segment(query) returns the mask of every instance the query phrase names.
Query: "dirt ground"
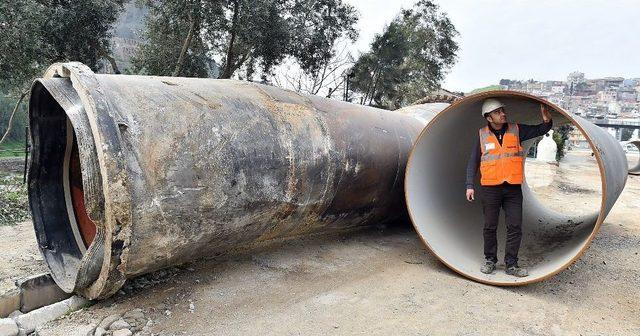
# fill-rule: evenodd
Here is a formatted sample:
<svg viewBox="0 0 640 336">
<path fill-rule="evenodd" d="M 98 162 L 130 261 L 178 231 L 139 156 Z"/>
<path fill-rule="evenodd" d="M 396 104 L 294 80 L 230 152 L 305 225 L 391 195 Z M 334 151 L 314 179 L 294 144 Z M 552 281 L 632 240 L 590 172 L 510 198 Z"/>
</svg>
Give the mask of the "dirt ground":
<svg viewBox="0 0 640 336">
<path fill-rule="evenodd" d="M 48 272 L 48 269 L 43 262 L 42 257 L 38 250 L 36 243 L 34 230 L 31 222 L 27 221 L 14 225 L 0 226 L 0 251 L 2 251 L 0 258 L 0 294 L 8 289 L 15 287 L 15 281 L 28 276 L 41 273 Z"/>
<path fill-rule="evenodd" d="M 141 308 L 148 322 L 146 332 L 160 335 L 499 335 L 640 335 L 640 177 L 630 176 L 624 191 L 585 255 L 568 269 L 546 281 L 522 287 L 509 288 L 489 286 L 470 281 L 449 270 L 425 249 L 411 227 L 406 224 L 341 235 L 300 239 L 250 252 L 200 261 L 133 279 L 115 296 L 53 322 L 39 331 L 40 335 L 71 335 L 78 327 L 97 323 L 107 316 Z M 527 178 L 535 193 L 549 206 L 562 211 L 593 210 L 599 202 L 600 182 L 595 163 L 588 152 L 571 152 L 559 166 L 538 162 L 527 163 Z M 0 278 L 5 279 L 44 270 L 41 259 L 37 254 L 30 221 L 11 227 L 0 227 Z"/>
</svg>

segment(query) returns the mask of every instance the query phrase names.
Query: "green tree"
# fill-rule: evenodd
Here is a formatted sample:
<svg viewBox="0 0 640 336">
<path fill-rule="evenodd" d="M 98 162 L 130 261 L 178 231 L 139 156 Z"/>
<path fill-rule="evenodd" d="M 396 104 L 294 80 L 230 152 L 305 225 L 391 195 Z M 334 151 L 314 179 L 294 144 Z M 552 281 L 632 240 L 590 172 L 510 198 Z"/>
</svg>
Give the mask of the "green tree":
<svg viewBox="0 0 640 336">
<path fill-rule="evenodd" d="M 554 128 L 553 139 L 556 143 L 557 147 L 556 160 L 559 161 L 564 157 L 565 153 L 565 148 L 566 142 L 573 127 L 570 125 L 563 125 Z"/>
<path fill-rule="evenodd" d="M 305 72 L 312 76 L 318 76 L 319 72 L 323 71 L 336 55 L 336 42 L 343 36 L 348 40 L 355 41 L 359 35 L 354 25 L 358 22 L 358 17 L 354 8 L 334 0 L 298 0 L 293 3 L 291 10 L 291 40 L 289 44 L 289 50 Z"/>
<path fill-rule="evenodd" d="M 45 19 L 43 15 L 45 7 L 41 4 L 33 0 L 17 0 L 12 2 L 6 1 L 0 2 L 0 48 L 0 91 L 5 92 L 12 91 L 13 93 L 25 91 L 31 80 L 40 71 L 42 66 L 38 61 L 40 57 L 40 51 L 44 48 L 44 43 L 40 37 L 43 24 Z"/>
<path fill-rule="evenodd" d="M 489 91 L 498 90 L 502 90 L 502 86 L 500 85 L 491 85 L 475 89 L 470 92 L 472 94 L 484 92 Z"/>
<path fill-rule="evenodd" d="M 265 79 L 271 75 L 271 69 L 289 56 L 294 57 L 305 71 L 317 72 L 332 55 L 335 40 L 344 34 L 355 40 L 356 34 L 354 26 L 357 21 L 355 9 L 339 0 L 225 0 L 214 2 L 199 0 L 184 1 L 174 0 L 144 0 L 151 9 L 146 24 L 146 41 L 134 59 L 137 71 L 157 75 L 188 76 L 230 78 L 241 68 L 245 68 L 247 78 L 251 78 L 257 69 L 261 70 Z M 214 58 L 219 60 L 219 69 L 212 65 Z"/>
<path fill-rule="evenodd" d="M 100 64 L 100 59 L 109 59 L 110 49 L 109 40 L 111 36 L 111 27 L 126 0 L 17 0 L 0 2 L 0 69 L 2 73 L 0 80 L 0 90 L 22 92 L 29 86 L 34 77 L 41 74 L 45 67 L 54 62 L 71 60 L 83 62 L 96 71 Z"/>
<path fill-rule="evenodd" d="M 210 69 L 208 55 L 208 48 L 203 38 L 203 31 L 217 31 L 222 23 L 223 9 L 221 2 L 194 0 L 144 0 L 143 4 L 149 7 L 149 12 L 146 18 L 144 34 L 145 43 L 141 45 L 133 59 L 134 70 L 145 74 L 199 77 L 207 77 Z"/>
<path fill-rule="evenodd" d="M 630 128 L 624 128 L 622 129 L 621 130 L 621 141 L 626 141 L 630 140 L 633 135 L 634 131 L 634 129 Z"/>
<path fill-rule="evenodd" d="M 403 9 L 381 34 L 376 35 L 371 45 L 371 50 L 360 57 L 354 66 L 352 88 L 361 95 L 360 103 L 394 109 L 404 106 L 423 97 L 438 87 L 446 72 L 455 63 L 458 44 L 454 39 L 458 33 L 446 14 L 439 11 L 439 7 L 429 0 L 419 0 L 412 9 Z"/>
<path fill-rule="evenodd" d="M 120 73 L 111 54 L 110 40 L 112 36 L 112 25 L 117 19 L 125 4 L 129 0 L 36 0 L 45 6 L 44 21 L 41 27 L 41 39 L 43 40 L 45 49 L 40 51 L 44 59 L 51 62 L 60 61 L 80 61 L 96 71 L 101 65 L 102 60 L 109 61 L 113 67 L 115 72 Z"/>
<path fill-rule="evenodd" d="M 16 0 L 0 2 L 0 66 L 0 92 L 7 93 L 18 101 L 9 113 L 3 103 L 1 116 L 9 115 L 9 118 L 0 118 L 2 122 L 12 120 L 19 107 L 21 101 L 27 97 L 29 88 L 34 78 L 38 76 L 52 63 L 62 61 L 81 61 L 96 71 L 100 66 L 101 59 L 111 61 L 113 66 L 118 70 L 110 54 L 111 27 L 127 0 Z M 0 127 L 0 144 L 10 132 L 11 124 L 3 123 Z"/>
</svg>

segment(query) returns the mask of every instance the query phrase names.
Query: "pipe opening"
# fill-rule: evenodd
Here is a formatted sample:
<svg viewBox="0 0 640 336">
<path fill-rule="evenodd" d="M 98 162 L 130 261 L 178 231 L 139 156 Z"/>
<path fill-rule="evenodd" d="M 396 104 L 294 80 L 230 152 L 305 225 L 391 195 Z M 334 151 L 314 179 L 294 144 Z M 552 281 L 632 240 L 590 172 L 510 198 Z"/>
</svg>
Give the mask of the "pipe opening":
<svg viewBox="0 0 640 336">
<path fill-rule="evenodd" d="M 96 235 L 96 225 L 89 219 L 84 203 L 84 191 L 77 137 L 72 124 L 65 111 L 48 90 L 39 81 L 33 85 L 30 106 L 30 119 L 31 135 L 33 146 L 29 172 L 29 198 L 37 240 L 41 251 L 58 285 L 65 291 L 73 290 L 81 260 Z"/>
<path fill-rule="evenodd" d="M 501 91 L 470 96 L 451 105 L 432 119 L 414 144 L 406 170 L 405 193 L 407 204 L 412 221 L 423 242 L 442 262 L 460 274 L 481 282 L 498 285 L 516 285 L 540 281 L 566 268 L 587 247 L 599 225 L 598 221 L 603 211 L 604 197 L 600 186 L 589 185 L 594 197 L 588 211 L 563 211 L 548 197 L 536 197 L 536 193 L 543 196 L 539 185 L 542 178 L 529 174 L 526 170 L 541 164 L 527 160 L 525 166 L 525 180 L 522 186 L 523 200 L 523 233 L 518 262 L 529 269 L 529 277 L 518 278 L 507 275 L 503 272 L 505 236 L 504 211 L 502 209 L 498 229 L 498 248 L 499 269 L 491 275 L 480 273 L 480 267 L 484 262 L 483 245 L 483 232 L 484 220 L 482 204 L 483 197 L 478 171 L 475 182 L 476 200 L 471 203 L 465 200 L 465 187 L 466 167 L 470 152 L 478 135 L 478 129 L 487 124 L 480 114 L 482 104 L 485 98 L 497 97 L 505 104 L 509 121 L 531 125 L 541 123 L 540 104 L 544 103 L 553 109 L 557 109 L 545 102 L 532 96 L 512 92 Z M 576 120 L 564 112 L 552 111 L 554 126 L 571 125 L 577 127 L 589 139 Z M 592 164 L 596 178 L 590 179 L 601 186 L 604 180 L 598 163 L 599 157 L 594 157 Z M 544 178 L 550 179 L 549 184 L 565 181 L 565 176 L 554 176 L 551 169 Z M 580 165 L 580 160 L 592 160 L 572 153 L 570 164 Z M 568 180 L 576 183 L 575 188 L 587 188 L 577 176 Z M 569 194 L 554 194 L 565 201 L 576 197 Z M 536 139 L 532 139 L 523 143 L 523 148 L 527 151 Z M 529 179 L 538 184 L 528 185 Z"/>
<path fill-rule="evenodd" d="M 623 148 L 625 152 L 627 159 L 629 171 L 629 174 L 640 175 L 640 140 L 633 140 L 627 142 L 623 144 Z"/>
<path fill-rule="evenodd" d="M 601 203 L 602 195 L 601 177 L 598 163 L 593 152 L 586 143 L 586 148 L 576 147 L 568 147 L 560 159 L 556 160 L 555 153 L 550 153 L 549 147 L 555 145 L 554 137 L 561 137 L 562 132 L 566 130 L 567 126 L 554 127 L 554 128 L 540 139 L 532 141 L 537 142 L 537 149 L 528 151 L 531 155 L 526 158 L 525 165 L 525 182 L 537 200 L 547 208 L 565 215 L 581 215 L 588 209 L 595 217 L 598 213 L 592 205 Z M 570 134 L 582 133 L 576 128 L 570 125 Z M 564 141 L 566 146 L 569 141 Z"/>
</svg>

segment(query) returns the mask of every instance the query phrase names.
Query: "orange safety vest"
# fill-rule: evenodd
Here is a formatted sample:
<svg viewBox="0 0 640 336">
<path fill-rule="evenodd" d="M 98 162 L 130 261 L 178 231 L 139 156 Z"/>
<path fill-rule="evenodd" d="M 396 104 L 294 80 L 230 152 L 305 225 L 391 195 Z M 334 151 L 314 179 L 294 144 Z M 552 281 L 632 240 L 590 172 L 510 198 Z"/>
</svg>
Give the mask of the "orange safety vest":
<svg viewBox="0 0 640 336">
<path fill-rule="evenodd" d="M 481 151 L 482 152 L 480 165 L 481 179 L 481 185 L 486 186 L 500 185 L 505 182 L 512 184 L 522 184 L 523 180 L 524 162 L 524 152 L 519 139 L 519 130 L 517 124 L 513 123 L 509 123 L 501 145 L 493 132 L 487 126 L 480 128 L 479 132 Z"/>
</svg>

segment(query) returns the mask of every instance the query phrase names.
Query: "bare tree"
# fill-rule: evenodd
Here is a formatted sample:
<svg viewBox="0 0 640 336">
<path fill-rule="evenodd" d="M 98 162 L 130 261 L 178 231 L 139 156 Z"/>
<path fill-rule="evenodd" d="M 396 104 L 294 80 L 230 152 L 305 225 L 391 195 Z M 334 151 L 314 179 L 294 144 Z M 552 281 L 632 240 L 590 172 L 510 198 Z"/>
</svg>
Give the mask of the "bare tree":
<svg viewBox="0 0 640 336">
<path fill-rule="evenodd" d="M 275 72 L 273 76 L 273 81 L 277 86 L 303 93 L 315 95 L 321 95 L 328 98 L 337 97 L 342 97 L 341 93 L 344 93 L 344 86 L 347 73 L 356 61 L 348 50 L 349 44 L 346 42 L 337 43 L 332 57 L 326 61 L 316 73 L 312 74 L 304 72 L 294 59 L 287 59 Z"/>
</svg>

